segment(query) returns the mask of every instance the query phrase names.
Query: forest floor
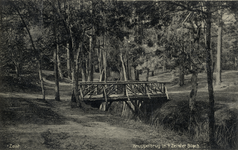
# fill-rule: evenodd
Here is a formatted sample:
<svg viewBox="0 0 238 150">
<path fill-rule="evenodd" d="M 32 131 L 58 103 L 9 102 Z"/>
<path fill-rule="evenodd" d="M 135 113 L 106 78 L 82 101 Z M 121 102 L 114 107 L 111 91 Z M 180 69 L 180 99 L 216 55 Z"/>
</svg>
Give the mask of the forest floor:
<svg viewBox="0 0 238 150">
<path fill-rule="evenodd" d="M 147 149 L 154 149 L 165 148 L 168 146 L 174 145 L 187 146 L 200 144 L 193 141 L 184 135 L 179 135 L 171 130 L 165 129 L 161 126 L 156 128 L 138 121 L 126 120 L 120 117 L 99 110 L 95 108 L 87 108 L 84 110 L 76 108 L 71 108 L 70 102 L 71 88 L 70 84 L 67 82 L 61 82 L 60 85 L 61 101 L 54 101 L 54 81 L 45 80 L 46 90 L 46 101 L 42 101 L 40 93 L 27 91 L 23 92 L 16 91 L 2 92 L 0 94 L 0 115 L 1 120 L 0 125 L 0 149 L 16 148 L 21 149 L 88 149 L 101 149 L 105 150 L 118 149 L 128 150 L 133 149 L 140 149 L 147 145 Z M 225 87 L 215 87 L 215 96 L 216 102 L 224 103 L 232 108 L 234 107 L 238 110 L 237 98 L 238 92 L 237 80 L 238 72 L 224 72 L 224 81 Z M 169 94 L 172 100 L 181 100 L 187 97 L 189 90 L 189 76 L 185 76 L 185 86 L 179 87 L 176 85 L 168 85 Z M 198 94 L 198 100 L 208 100 L 208 95 L 205 86 L 205 82 L 200 82 L 204 84 L 199 90 L 199 92 L 207 94 Z M 167 74 L 162 74 L 150 78 L 152 79 L 156 77 L 160 79 Z M 202 79 L 206 76 L 202 74 L 199 79 Z M 49 72 L 45 72 L 45 77 L 51 73 Z"/>
</svg>

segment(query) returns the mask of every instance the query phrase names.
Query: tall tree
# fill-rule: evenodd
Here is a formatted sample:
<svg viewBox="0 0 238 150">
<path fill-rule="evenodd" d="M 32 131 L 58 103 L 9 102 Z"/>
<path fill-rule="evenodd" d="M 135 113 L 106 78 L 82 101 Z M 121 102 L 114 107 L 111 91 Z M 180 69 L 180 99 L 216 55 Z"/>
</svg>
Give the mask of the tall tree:
<svg viewBox="0 0 238 150">
<path fill-rule="evenodd" d="M 207 61 L 206 59 L 207 67 L 207 81 L 208 85 L 209 101 L 209 111 L 208 115 L 209 119 L 209 141 L 212 147 L 213 146 L 215 145 L 215 135 L 214 137 L 215 131 L 215 125 L 214 108 L 214 99 L 213 82 L 213 75 L 212 66 L 213 66 L 212 62 L 212 58 L 211 53 L 212 55 L 212 50 L 210 46 L 211 46 L 211 19 L 212 13 L 211 11 L 212 7 L 211 2 L 206 2 L 206 39 L 206 45 Z"/>
<path fill-rule="evenodd" d="M 60 101 L 59 85 L 59 74 L 58 61 L 59 61 L 57 56 L 58 56 L 59 47 L 58 40 L 59 42 L 58 37 L 57 30 L 56 32 L 57 26 L 56 22 L 57 20 L 55 15 L 54 17 L 53 30 L 54 34 L 56 47 L 54 49 L 54 67 L 55 83 L 55 99 L 56 101 Z"/>
<path fill-rule="evenodd" d="M 218 16 L 219 14 L 218 21 L 218 32 L 217 47 L 217 62 L 216 64 L 217 68 L 216 72 L 217 70 L 216 77 L 216 85 L 220 85 L 221 81 L 221 62 L 222 46 L 222 30 L 223 26 L 222 15 L 222 11 L 220 10 L 218 10 Z"/>
<path fill-rule="evenodd" d="M 205 35 L 205 42 L 206 56 L 206 60 L 207 80 L 208 85 L 209 103 L 209 110 L 208 114 L 209 120 L 209 142 L 213 148 L 216 144 L 215 143 L 215 136 L 214 138 L 215 130 L 215 126 L 214 107 L 214 100 L 213 81 L 213 69 L 212 71 L 213 65 L 212 55 L 211 42 L 211 23 L 212 11 L 213 13 L 215 6 L 216 8 L 216 4 L 210 4 L 213 2 L 170 2 L 173 3 L 175 5 L 177 5 L 179 10 L 187 10 L 193 12 L 197 12 L 201 13 L 205 15 L 205 17 L 204 19 L 206 24 Z M 196 8 L 194 7 L 190 7 L 192 6 L 196 6 Z"/>
</svg>

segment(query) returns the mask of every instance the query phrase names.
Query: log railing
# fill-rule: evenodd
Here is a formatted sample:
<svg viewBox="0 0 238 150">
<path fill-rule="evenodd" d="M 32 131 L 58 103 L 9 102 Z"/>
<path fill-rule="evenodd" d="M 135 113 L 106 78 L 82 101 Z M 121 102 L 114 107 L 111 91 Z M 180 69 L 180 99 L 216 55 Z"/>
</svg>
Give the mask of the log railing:
<svg viewBox="0 0 238 150">
<path fill-rule="evenodd" d="M 166 82 L 146 81 L 122 81 L 114 82 L 111 81 L 107 82 L 80 82 L 79 85 L 79 89 L 80 97 L 81 99 L 90 98 L 98 98 L 102 97 L 103 98 L 107 101 L 106 99 L 111 97 L 130 96 L 138 97 L 141 96 L 146 96 L 150 99 L 151 96 L 159 94 L 166 94 L 167 98 L 168 98 L 167 90 L 165 85 L 170 82 Z"/>
</svg>

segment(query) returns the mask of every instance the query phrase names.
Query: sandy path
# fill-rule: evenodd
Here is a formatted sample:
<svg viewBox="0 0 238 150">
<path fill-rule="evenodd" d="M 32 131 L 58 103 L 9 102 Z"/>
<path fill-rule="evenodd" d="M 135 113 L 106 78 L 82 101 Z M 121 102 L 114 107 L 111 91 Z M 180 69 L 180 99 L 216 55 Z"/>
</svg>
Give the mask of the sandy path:
<svg viewBox="0 0 238 150">
<path fill-rule="evenodd" d="M 41 121 L 21 124 L 4 126 L 0 132 L 2 137 L 3 138 L 8 139 L 1 144 L 13 145 L 17 146 L 21 149 L 91 149 L 129 149 L 135 149 L 132 145 L 151 144 L 157 145 L 172 144 L 170 143 L 178 144 L 182 142 L 186 144 L 186 137 L 181 137 L 171 132 L 167 132 L 164 130 L 157 130 L 147 125 L 145 125 L 139 122 L 130 121 L 126 121 L 121 118 L 93 109 L 89 110 L 85 112 L 77 108 L 71 108 L 67 102 L 56 102 L 52 100 L 50 103 L 55 106 L 53 107 L 47 106 L 43 103 L 38 102 L 33 100 L 32 102 L 40 107 L 44 108 L 45 110 L 52 109 L 53 112 L 59 115 L 63 118 L 63 123 L 42 123 Z M 45 116 L 47 120 L 52 119 Z"/>
<path fill-rule="evenodd" d="M 17 108 L 21 109 L 15 111 L 17 116 L 21 118 L 20 123 L 16 120 L 8 120 L 5 122 L 1 122 L 0 137 L 0 149 L 8 148 L 29 149 L 87 149 L 95 149 L 110 150 L 115 149 L 122 150 L 141 149 L 139 148 L 133 148 L 133 145 L 148 145 L 150 144 L 160 146 L 158 145 L 175 144 L 188 144 L 188 139 L 184 136 L 180 136 L 172 132 L 161 129 L 157 129 L 139 122 L 131 121 L 133 120 L 127 121 L 121 118 L 92 108 L 85 111 L 78 108 L 71 108 L 69 101 L 70 90 L 68 90 L 70 85 L 61 85 L 61 90 L 65 92 L 61 97 L 62 101 L 58 102 L 54 101 L 53 93 L 51 94 L 54 89 L 52 85 L 48 82 L 46 87 L 47 95 L 46 94 L 47 103 L 36 98 L 41 98 L 41 94 L 13 93 L 15 92 L 7 93 L 0 93 L 0 98 L 10 100 L 14 103 L 20 104 Z"/>
</svg>

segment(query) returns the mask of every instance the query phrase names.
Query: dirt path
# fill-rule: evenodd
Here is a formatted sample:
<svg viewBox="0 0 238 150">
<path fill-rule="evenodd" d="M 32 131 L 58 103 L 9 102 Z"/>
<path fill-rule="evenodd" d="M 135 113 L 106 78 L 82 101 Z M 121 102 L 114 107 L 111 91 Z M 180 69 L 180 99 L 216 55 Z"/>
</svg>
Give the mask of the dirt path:
<svg viewBox="0 0 238 150">
<path fill-rule="evenodd" d="M 64 91 L 60 102 L 56 102 L 53 98 L 53 85 L 47 82 L 46 86 L 47 96 L 46 95 L 47 100 L 45 101 L 40 100 L 40 94 L 14 93 L 1 93 L 0 97 L 2 105 L 2 111 L 1 115 L 2 120 L 0 126 L 0 149 L 12 148 L 25 149 L 81 149 L 79 150 L 88 149 L 100 149 L 104 150 L 119 149 L 127 150 L 136 149 L 142 149 L 140 148 L 135 148 L 135 145 L 150 145 L 151 149 L 158 149 L 156 148 L 151 148 L 151 145 L 166 147 L 167 144 L 191 144 L 186 136 L 180 136 L 171 131 L 168 131 L 161 128 L 156 129 L 148 125 L 130 120 L 125 120 L 120 117 L 114 116 L 96 109 L 92 108 L 86 110 L 82 110 L 78 108 L 71 108 L 69 100 L 67 100 L 70 94 L 69 85 L 61 85 L 61 90 Z"/>
<path fill-rule="evenodd" d="M 5 119 L 1 127 L 2 127 L 0 132 L 1 136 L 1 148 L 13 147 L 17 147 L 21 149 L 96 149 L 133 149 L 133 144 L 136 145 L 150 144 L 157 145 L 188 143 L 186 137 L 176 135 L 172 132 L 166 131 L 162 129 L 160 130 L 156 130 L 152 127 L 143 124 L 139 122 L 129 121 L 124 120 L 121 118 L 93 109 L 91 109 L 84 111 L 77 108 L 71 108 L 68 102 L 56 102 L 52 100 L 48 103 L 37 100 L 11 99 L 7 101 L 14 101 L 19 105 L 14 107 L 18 109 L 21 104 L 21 110 L 16 110 L 16 117 Z"/>
</svg>

